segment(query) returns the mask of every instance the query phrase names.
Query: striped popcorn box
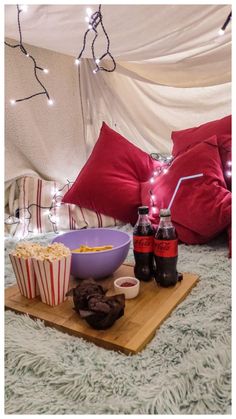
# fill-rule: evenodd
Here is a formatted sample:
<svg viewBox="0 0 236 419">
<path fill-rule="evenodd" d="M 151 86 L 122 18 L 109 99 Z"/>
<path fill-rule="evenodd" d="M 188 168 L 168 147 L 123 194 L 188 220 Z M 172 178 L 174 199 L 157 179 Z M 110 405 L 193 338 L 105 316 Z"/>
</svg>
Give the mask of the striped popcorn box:
<svg viewBox="0 0 236 419">
<path fill-rule="evenodd" d="M 41 260 L 33 257 L 33 264 L 39 288 L 41 298 L 42 302 L 51 306 L 56 306 L 63 302 L 66 298 L 65 294 L 68 291 L 70 275 L 71 263 L 71 255 L 52 260 L 46 259 Z"/>
<path fill-rule="evenodd" d="M 32 299 L 39 295 L 39 289 L 31 257 L 25 258 L 13 255 L 14 254 L 9 254 L 14 273 L 16 278 L 17 284 L 21 294 L 27 298 Z"/>
</svg>

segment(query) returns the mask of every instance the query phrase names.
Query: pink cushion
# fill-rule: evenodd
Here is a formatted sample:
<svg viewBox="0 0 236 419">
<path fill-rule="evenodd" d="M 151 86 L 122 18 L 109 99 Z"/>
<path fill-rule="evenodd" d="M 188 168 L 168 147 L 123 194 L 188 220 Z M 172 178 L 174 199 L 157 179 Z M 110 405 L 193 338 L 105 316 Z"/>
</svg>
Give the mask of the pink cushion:
<svg viewBox="0 0 236 419">
<path fill-rule="evenodd" d="M 73 185 L 63 198 L 63 202 L 75 204 L 91 210 L 100 212 L 125 222 L 135 223 L 137 218 L 137 207 L 141 205 L 140 184 L 150 178 L 153 170 L 153 161 L 148 154 L 132 144 L 122 136 L 103 123 L 99 137 L 87 162 L 79 174 Z"/>
<path fill-rule="evenodd" d="M 151 214 L 151 220 L 154 224 L 158 224 L 159 220 L 159 209 L 168 207 L 178 181 L 182 177 L 203 173 L 203 177 L 183 181 L 180 186 L 171 207 L 172 219 L 176 227 L 179 238 L 182 242 L 189 244 L 194 244 L 207 242 L 229 226 L 231 218 L 231 192 L 227 190 L 222 171 L 221 163 L 216 136 L 213 136 L 182 154 L 174 160 L 167 173 L 157 177 L 153 186 L 148 182 L 142 184 L 141 193 L 143 205 L 150 205 L 150 188 L 154 195 L 155 203 L 157 207 L 157 213 Z"/>
</svg>

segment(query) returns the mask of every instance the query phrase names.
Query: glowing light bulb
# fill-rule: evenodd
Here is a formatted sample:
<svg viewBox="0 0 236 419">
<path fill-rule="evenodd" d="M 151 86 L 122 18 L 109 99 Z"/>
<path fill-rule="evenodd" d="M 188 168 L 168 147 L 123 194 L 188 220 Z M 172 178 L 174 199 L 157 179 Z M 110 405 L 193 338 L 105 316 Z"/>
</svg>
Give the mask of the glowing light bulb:
<svg viewBox="0 0 236 419">
<path fill-rule="evenodd" d="M 29 53 L 28 54 L 27 52 L 26 57 L 29 57 Z"/>
<path fill-rule="evenodd" d="M 218 35 L 222 36 L 223 34 L 224 36 L 225 31 L 222 29 L 221 28 L 218 32 Z"/>
<path fill-rule="evenodd" d="M 92 25 L 90 23 L 88 26 L 89 31 L 90 30 L 92 29 Z"/>
<path fill-rule="evenodd" d="M 152 213 L 155 214 L 157 213 L 157 209 L 154 205 L 152 208 Z"/>
<path fill-rule="evenodd" d="M 86 22 L 89 22 L 90 20 L 89 16 L 86 16 L 85 19 Z"/>
<path fill-rule="evenodd" d="M 54 103 L 55 102 L 51 99 L 48 100 L 48 105 L 52 106 Z"/>
<path fill-rule="evenodd" d="M 86 11 L 87 15 L 90 17 L 91 16 L 93 12 L 91 8 L 87 8 Z"/>
<path fill-rule="evenodd" d="M 11 105 L 15 105 L 16 104 L 16 100 L 14 99 L 10 99 L 10 101 Z"/>
<path fill-rule="evenodd" d="M 225 174 L 227 177 L 231 177 L 232 175 L 231 171 L 229 170 L 225 172 Z"/>
<path fill-rule="evenodd" d="M 165 168 L 164 170 L 163 168 L 163 172 L 165 175 L 168 171 L 169 170 Z"/>
<path fill-rule="evenodd" d="M 227 164 L 230 168 L 232 165 L 232 161 L 228 161 Z"/>
<path fill-rule="evenodd" d="M 78 59 L 79 58 L 75 59 L 75 64 L 78 65 L 80 64 L 80 60 Z"/>
<path fill-rule="evenodd" d="M 19 5 L 19 7 L 20 11 L 27 12 L 28 8 L 28 5 Z"/>
<path fill-rule="evenodd" d="M 157 176 L 158 174 L 157 170 L 156 172 L 155 170 L 153 173 L 154 176 Z"/>
<path fill-rule="evenodd" d="M 44 70 L 43 68 L 43 72 L 47 74 L 49 73 L 49 70 L 45 68 Z"/>
<path fill-rule="evenodd" d="M 152 183 L 152 185 L 155 181 L 156 180 L 152 177 L 151 179 L 150 177 L 150 183 Z"/>
<path fill-rule="evenodd" d="M 97 68 L 93 70 L 94 75 L 95 74 L 99 71 L 98 70 Z"/>
<path fill-rule="evenodd" d="M 5 224 L 9 225 L 13 223 L 13 221 L 14 221 L 12 216 L 9 216 L 7 220 L 6 218 Z"/>
<path fill-rule="evenodd" d="M 98 58 L 95 60 L 96 64 L 99 64 L 100 63 L 100 59 Z"/>
</svg>

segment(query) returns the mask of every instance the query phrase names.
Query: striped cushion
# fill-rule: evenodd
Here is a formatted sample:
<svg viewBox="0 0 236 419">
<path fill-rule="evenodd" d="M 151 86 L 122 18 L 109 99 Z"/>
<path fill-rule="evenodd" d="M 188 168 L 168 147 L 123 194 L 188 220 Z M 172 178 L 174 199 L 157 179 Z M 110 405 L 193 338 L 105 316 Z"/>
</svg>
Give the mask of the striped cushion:
<svg viewBox="0 0 236 419">
<path fill-rule="evenodd" d="M 39 177 L 21 177 L 17 182 L 19 189 L 19 215 L 20 221 L 16 233 L 17 237 L 24 237 L 28 234 L 35 233 L 58 232 L 64 230 L 73 230 L 88 227 L 110 227 L 122 224 L 123 223 L 113 218 L 100 213 L 88 210 L 72 204 L 61 203 L 61 199 L 71 186 L 71 182 L 65 185 L 55 181 L 45 181 Z"/>
</svg>

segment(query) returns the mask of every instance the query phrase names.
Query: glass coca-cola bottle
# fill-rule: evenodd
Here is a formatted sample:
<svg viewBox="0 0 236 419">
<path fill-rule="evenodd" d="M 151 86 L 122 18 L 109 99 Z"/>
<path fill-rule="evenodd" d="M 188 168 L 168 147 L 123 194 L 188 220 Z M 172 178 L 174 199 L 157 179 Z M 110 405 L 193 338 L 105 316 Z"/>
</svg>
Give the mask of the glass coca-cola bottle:
<svg viewBox="0 0 236 419">
<path fill-rule="evenodd" d="M 155 278 L 156 282 L 165 287 L 171 286 L 176 284 L 178 280 L 182 279 L 181 275 L 178 275 L 177 269 L 178 251 L 178 239 L 176 231 L 171 221 L 171 213 L 169 209 L 160 209 L 160 221 L 157 229 L 155 234 L 154 243 L 154 255 L 156 267 Z"/>
<path fill-rule="evenodd" d="M 153 248 L 154 230 L 150 221 L 148 217 L 148 206 L 142 206 L 138 208 L 138 214 L 139 214 L 137 222 L 134 227 L 133 234 L 133 249 L 135 261 L 134 271 L 135 277 L 143 281 L 148 281 L 152 279 L 153 275 Z"/>
</svg>

